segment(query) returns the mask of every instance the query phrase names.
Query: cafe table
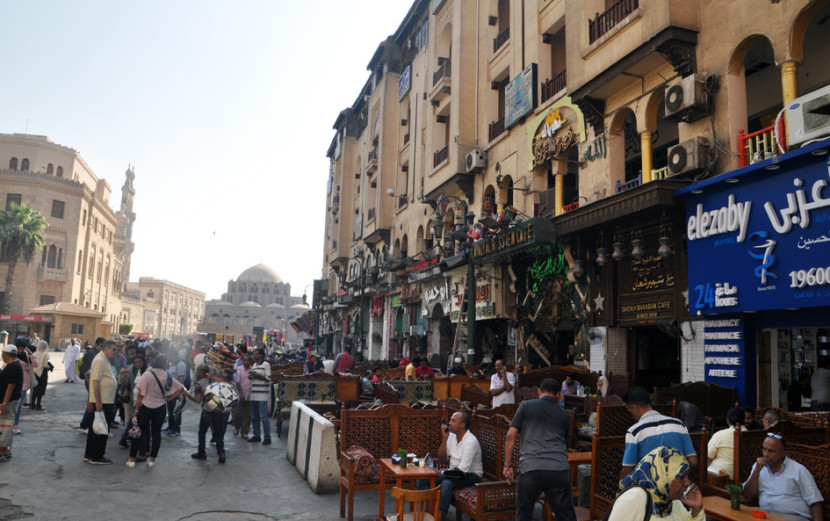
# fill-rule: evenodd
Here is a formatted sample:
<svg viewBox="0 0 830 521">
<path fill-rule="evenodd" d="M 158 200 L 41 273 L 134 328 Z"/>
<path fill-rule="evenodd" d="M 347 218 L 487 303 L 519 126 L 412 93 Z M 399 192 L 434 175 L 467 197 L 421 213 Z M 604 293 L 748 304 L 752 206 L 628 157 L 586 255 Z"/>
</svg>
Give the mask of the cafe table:
<svg viewBox="0 0 830 521">
<path fill-rule="evenodd" d="M 707 496 L 703 498 L 703 505 L 707 518 L 719 521 L 764 521 L 752 516 L 752 512 L 756 510 L 761 510 L 757 507 L 752 507 L 745 505 L 741 505 L 740 510 L 733 510 L 729 499 L 717 496 Z M 788 521 L 784 518 L 767 513 L 766 516 L 766 521 Z"/>
<path fill-rule="evenodd" d="M 421 467 L 410 464 L 405 467 L 399 465 L 392 462 L 391 458 L 381 458 L 380 463 L 380 488 L 379 519 L 385 519 L 384 515 L 386 490 L 387 490 L 386 476 L 387 472 L 394 476 L 397 488 L 403 488 L 404 482 L 411 482 L 414 488 L 415 480 L 422 479 L 428 479 L 430 489 L 435 487 L 435 481 L 438 471 L 431 467 Z M 398 506 L 396 501 L 396 511 Z"/>
</svg>

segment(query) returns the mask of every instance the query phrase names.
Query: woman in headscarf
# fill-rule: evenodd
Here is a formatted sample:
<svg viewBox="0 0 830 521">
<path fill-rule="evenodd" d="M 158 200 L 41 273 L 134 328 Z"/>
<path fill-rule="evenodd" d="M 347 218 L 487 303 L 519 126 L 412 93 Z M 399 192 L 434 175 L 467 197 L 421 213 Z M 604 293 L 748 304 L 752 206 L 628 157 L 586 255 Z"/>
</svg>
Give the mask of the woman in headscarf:
<svg viewBox="0 0 830 521">
<path fill-rule="evenodd" d="M 36 351 L 34 356 L 37 361 L 34 371 L 37 377 L 37 385 L 33 386 L 30 409 L 39 410 L 43 410 L 42 403 L 42 398 L 45 394 L 48 382 L 48 374 L 51 369 L 51 365 L 49 362 L 49 344 L 44 340 L 40 340 L 37 344 Z"/>
<path fill-rule="evenodd" d="M 610 521 L 637 521 L 642 520 L 661 521 L 705 521 L 701 491 L 690 480 L 690 465 L 681 453 L 669 447 L 660 447 L 645 455 L 632 472 L 620 481 L 620 492 L 611 507 Z"/>
<path fill-rule="evenodd" d="M 598 378 L 597 387 L 597 392 L 598 396 L 604 398 L 612 394 L 609 383 L 607 377 L 603 375 Z"/>
</svg>

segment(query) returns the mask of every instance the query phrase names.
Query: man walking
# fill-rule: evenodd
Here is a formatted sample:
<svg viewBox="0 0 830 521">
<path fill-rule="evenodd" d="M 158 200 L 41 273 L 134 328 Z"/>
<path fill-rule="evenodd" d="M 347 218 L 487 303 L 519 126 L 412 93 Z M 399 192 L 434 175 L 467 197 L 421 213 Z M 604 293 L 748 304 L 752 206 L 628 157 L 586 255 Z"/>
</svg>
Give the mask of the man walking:
<svg viewBox="0 0 830 521">
<path fill-rule="evenodd" d="M 577 521 L 573 503 L 567 449 L 569 441 L 569 420 L 555 399 L 560 383 L 548 377 L 541 383 L 538 393 L 539 399 L 522 402 L 513 419 L 507 434 L 503 474 L 510 483 L 515 479 L 512 458 L 517 436 L 521 434 L 519 465 L 520 474 L 518 480 L 516 502 L 516 521 L 532 521 L 535 501 L 543 491 L 550 507 L 558 521 Z"/>
<path fill-rule="evenodd" d="M 17 355 L 17 347 L 12 344 L 2 346 L 2 359 L 5 365 L 0 374 L 0 462 L 8 461 L 11 457 L 11 452 L 14 435 L 13 430 L 14 421 L 23 383 L 23 371 Z"/>
<path fill-rule="evenodd" d="M 264 352 L 257 348 L 254 352 L 254 363 L 249 372 L 251 380 L 251 420 L 253 435 L 248 441 L 251 442 L 257 442 L 262 441 L 262 445 L 271 445 L 270 428 L 270 421 L 268 411 L 268 404 L 270 392 L 270 379 L 271 371 L 270 364 L 264 360 Z M 262 437 L 259 436 L 262 429 Z"/>
<path fill-rule="evenodd" d="M 117 383 L 110 359 L 115 355 L 117 344 L 114 340 L 103 342 L 103 347 L 93 360 L 89 373 L 89 381 L 90 387 L 88 409 L 104 413 L 108 430 L 115 417 L 115 402 Z M 104 456 L 109 433 L 101 434 L 96 434 L 90 424 L 88 432 L 84 459 L 91 464 L 102 465 L 113 463 Z"/>
<path fill-rule="evenodd" d="M 88 345 L 81 359 L 81 363 L 79 372 L 79 376 L 84 379 L 86 390 L 90 391 L 89 375 L 90 369 L 94 359 L 101 350 L 105 341 L 104 337 L 97 337 L 93 348 Z M 88 403 L 80 424 L 80 431 L 86 433 L 91 428 L 94 416 L 94 411 Z"/>
</svg>

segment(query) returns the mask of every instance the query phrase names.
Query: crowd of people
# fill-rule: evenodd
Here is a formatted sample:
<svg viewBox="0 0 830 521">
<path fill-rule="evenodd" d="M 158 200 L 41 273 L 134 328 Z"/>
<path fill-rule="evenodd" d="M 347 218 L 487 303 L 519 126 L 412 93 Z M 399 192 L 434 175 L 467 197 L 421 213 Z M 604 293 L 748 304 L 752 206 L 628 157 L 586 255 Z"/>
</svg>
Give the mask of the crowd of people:
<svg viewBox="0 0 830 521">
<path fill-rule="evenodd" d="M 193 459 L 206 459 L 206 433 L 210 429 L 220 464 L 225 462 L 224 437 L 227 424 L 232 423 L 234 435 L 264 445 L 271 444 L 268 402 L 270 395 L 270 366 L 265 348 L 241 344 L 220 347 L 236 355 L 235 375 L 230 383 L 239 397 L 238 405 L 232 410 L 215 411 L 206 407 L 206 391 L 211 382 L 228 380 L 209 370 L 207 354 L 212 345 L 204 341 L 130 340 L 125 342 L 100 338 L 82 347 L 78 339 L 72 338 L 63 355 L 66 385 L 83 382 L 87 390 L 87 398 L 80 416 L 79 430 L 86 435 L 84 461 L 94 465 L 105 465 L 113 463 L 107 456 L 108 438 L 117 434 L 118 446 L 130 450 L 126 466 L 132 468 L 140 461 L 152 467 L 158 457 L 163 437 L 180 437 L 182 428 L 182 409 L 187 398 L 203 406 L 198 427 L 199 447 Z M 14 437 L 23 434 L 20 425 L 21 410 L 25 407 L 44 412 L 43 398 L 53 366 L 49 360 L 49 344 L 35 337 L 20 336 L 13 343 L 2 346 L 3 367 L 0 373 L 0 462 L 11 460 Z"/>
</svg>

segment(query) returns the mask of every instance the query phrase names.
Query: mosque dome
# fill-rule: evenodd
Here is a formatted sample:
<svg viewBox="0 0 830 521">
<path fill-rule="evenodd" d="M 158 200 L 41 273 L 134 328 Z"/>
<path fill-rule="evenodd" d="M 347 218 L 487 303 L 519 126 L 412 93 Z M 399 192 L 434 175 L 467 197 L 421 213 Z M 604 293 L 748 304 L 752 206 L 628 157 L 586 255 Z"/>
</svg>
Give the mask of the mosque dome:
<svg viewBox="0 0 830 521">
<path fill-rule="evenodd" d="M 301 310 L 306 311 L 310 309 L 308 305 L 299 303 L 301 304 L 296 304 L 291 306 L 290 309 L 295 310 Z"/>
<path fill-rule="evenodd" d="M 279 275 L 271 268 L 261 263 L 258 264 L 247 269 L 241 273 L 237 279 L 237 282 L 254 282 L 277 283 L 281 283 L 283 282 Z"/>
<path fill-rule="evenodd" d="M 285 307 L 284 305 L 277 303 L 272 303 L 265 306 L 267 308 L 280 309 L 284 309 Z"/>
<path fill-rule="evenodd" d="M 247 301 L 240 304 L 238 305 L 241 307 L 261 307 L 261 305 L 255 302 L 251 301 Z"/>
</svg>

